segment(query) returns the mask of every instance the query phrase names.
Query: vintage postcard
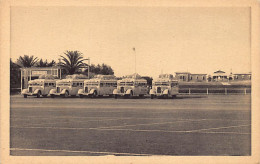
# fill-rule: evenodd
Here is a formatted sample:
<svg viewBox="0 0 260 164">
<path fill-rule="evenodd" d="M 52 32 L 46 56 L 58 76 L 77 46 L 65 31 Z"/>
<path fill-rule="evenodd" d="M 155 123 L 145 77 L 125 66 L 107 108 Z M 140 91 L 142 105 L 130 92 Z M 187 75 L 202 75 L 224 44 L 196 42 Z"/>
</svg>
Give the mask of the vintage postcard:
<svg viewBox="0 0 260 164">
<path fill-rule="evenodd" d="M 1 1 L 1 163 L 169 163 L 259 163 L 259 86 L 259 3 L 255 1 L 186 1 L 118 1 L 35 1 Z"/>
</svg>

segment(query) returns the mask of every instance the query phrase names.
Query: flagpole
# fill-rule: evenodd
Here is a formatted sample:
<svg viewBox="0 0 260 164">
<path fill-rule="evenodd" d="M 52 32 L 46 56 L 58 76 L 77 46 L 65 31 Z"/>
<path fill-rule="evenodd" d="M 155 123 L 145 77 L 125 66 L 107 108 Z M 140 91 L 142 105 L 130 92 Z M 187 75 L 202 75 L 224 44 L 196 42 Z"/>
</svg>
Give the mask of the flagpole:
<svg viewBox="0 0 260 164">
<path fill-rule="evenodd" d="M 133 49 L 135 57 L 135 75 L 136 73 L 136 56 L 135 47 L 133 47 Z"/>
</svg>

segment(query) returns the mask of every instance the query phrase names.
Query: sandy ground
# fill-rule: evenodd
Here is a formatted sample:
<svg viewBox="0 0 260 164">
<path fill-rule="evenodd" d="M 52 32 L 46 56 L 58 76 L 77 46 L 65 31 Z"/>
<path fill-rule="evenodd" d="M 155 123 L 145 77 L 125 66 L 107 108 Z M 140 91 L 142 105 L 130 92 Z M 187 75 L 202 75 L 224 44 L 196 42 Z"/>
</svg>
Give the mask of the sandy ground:
<svg viewBox="0 0 260 164">
<path fill-rule="evenodd" d="M 11 135 L 10 141 L 11 149 L 10 155 L 23 155 L 27 156 L 40 155 L 50 155 L 54 156 L 65 155 L 69 155 L 73 156 L 84 155 L 90 156 L 97 155 L 125 155 L 129 156 L 166 155 L 251 155 L 251 118 L 250 95 L 220 95 L 198 96 L 179 96 L 175 99 L 124 99 L 102 98 L 90 99 L 86 98 L 82 99 L 78 98 L 38 98 L 30 97 L 26 99 L 19 95 L 11 96 L 11 127 L 10 131 Z"/>
</svg>

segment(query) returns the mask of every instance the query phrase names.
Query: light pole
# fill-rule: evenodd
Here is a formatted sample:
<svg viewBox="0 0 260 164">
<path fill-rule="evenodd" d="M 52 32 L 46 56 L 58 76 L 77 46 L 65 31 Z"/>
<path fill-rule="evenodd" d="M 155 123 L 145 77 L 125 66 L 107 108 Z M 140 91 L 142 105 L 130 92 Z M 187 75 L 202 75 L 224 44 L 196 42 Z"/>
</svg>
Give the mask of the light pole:
<svg viewBox="0 0 260 164">
<path fill-rule="evenodd" d="M 57 59 L 59 60 L 59 66 L 60 72 L 59 70 L 60 80 L 61 78 L 61 58 Z"/>
<path fill-rule="evenodd" d="M 133 47 L 133 49 L 135 57 L 135 75 L 136 73 L 136 56 L 135 47 Z"/>
<path fill-rule="evenodd" d="M 87 61 L 88 59 L 88 79 L 90 79 L 89 72 L 90 74 L 90 69 L 89 71 L 90 67 L 90 58 L 88 57 Z"/>
</svg>

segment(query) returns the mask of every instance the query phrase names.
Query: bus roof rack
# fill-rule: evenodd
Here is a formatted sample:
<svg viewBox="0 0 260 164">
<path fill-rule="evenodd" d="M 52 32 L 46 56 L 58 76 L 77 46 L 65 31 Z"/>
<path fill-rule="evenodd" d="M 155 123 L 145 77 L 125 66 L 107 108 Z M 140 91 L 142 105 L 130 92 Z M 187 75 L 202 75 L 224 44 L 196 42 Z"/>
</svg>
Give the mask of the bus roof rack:
<svg viewBox="0 0 260 164">
<path fill-rule="evenodd" d="M 105 75 L 97 74 L 99 75 L 95 75 L 94 78 L 107 80 L 111 79 L 115 79 L 115 76 L 113 75 Z"/>
<path fill-rule="evenodd" d="M 174 79 L 174 76 L 171 74 L 161 74 L 160 73 L 159 78 L 161 78 Z"/>
<path fill-rule="evenodd" d="M 82 74 L 74 74 L 72 75 L 68 75 L 67 74 L 66 79 L 87 79 L 87 76 Z"/>
<path fill-rule="evenodd" d="M 123 78 L 129 78 L 138 79 L 142 79 L 142 78 L 139 74 L 135 73 L 133 74 L 124 76 Z"/>
<path fill-rule="evenodd" d="M 52 75 L 45 74 L 41 75 L 40 74 L 39 79 L 49 79 L 54 80 L 56 78 Z"/>
</svg>

